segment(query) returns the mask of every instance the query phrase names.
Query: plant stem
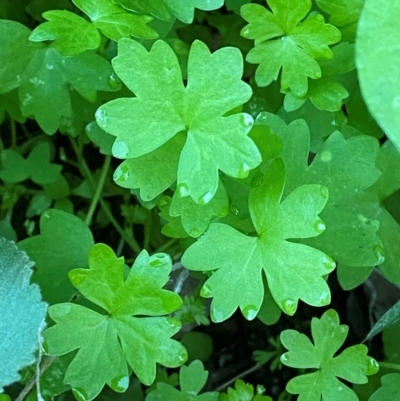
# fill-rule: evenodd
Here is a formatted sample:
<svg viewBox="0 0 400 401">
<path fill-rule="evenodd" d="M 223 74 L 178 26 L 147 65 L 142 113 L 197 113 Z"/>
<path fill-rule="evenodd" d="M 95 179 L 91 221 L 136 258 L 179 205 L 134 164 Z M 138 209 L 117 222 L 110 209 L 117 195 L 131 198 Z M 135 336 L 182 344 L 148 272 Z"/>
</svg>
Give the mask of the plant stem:
<svg viewBox="0 0 400 401">
<path fill-rule="evenodd" d="M 23 401 L 27 396 L 36 384 L 37 375 L 41 376 L 45 371 L 48 368 L 55 362 L 56 358 L 57 357 L 48 357 L 44 362 L 40 370 L 40 372 L 36 372 L 29 382 L 26 385 L 18 396 L 15 400 L 16 401 Z"/>
<path fill-rule="evenodd" d="M 105 158 L 104 162 L 99 181 L 97 185 L 96 190 L 88 211 L 85 221 L 88 227 L 89 226 L 90 226 L 95 211 L 101 197 L 102 192 L 105 182 L 110 165 L 111 161 L 111 156 L 107 155 Z"/>
<path fill-rule="evenodd" d="M 395 370 L 399 370 L 400 372 L 400 364 L 388 362 L 378 362 L 380 368 L 385 368 Z"/>
<path fill-rule="evenodd" d="M 98 200 L 104 212 L 108 218 L 111 223 L 117 231 L 134 251 L 136 253 L 140 253 L 141 249 L 139 245 L 134 237 L 127 234 L 119 224 L 113 215 L 111 211 L 106 203 L 102 197 L 100 196 Z M 95 191 L 96 189 L 96 185 L 93 178 L 89 168 L 84 158 L 80 158 L 80 163 L 82 167 L 84 172 L 83 176 L 87 177 L 92 186 Z"/>
<path fill-rule="evenodd" d="M 164 252 L 166 250 L 179 241 L 177 240 L 179 239 L 173 238 L 163 244 L 153 252 L 155 253 Z"/>
</svg>

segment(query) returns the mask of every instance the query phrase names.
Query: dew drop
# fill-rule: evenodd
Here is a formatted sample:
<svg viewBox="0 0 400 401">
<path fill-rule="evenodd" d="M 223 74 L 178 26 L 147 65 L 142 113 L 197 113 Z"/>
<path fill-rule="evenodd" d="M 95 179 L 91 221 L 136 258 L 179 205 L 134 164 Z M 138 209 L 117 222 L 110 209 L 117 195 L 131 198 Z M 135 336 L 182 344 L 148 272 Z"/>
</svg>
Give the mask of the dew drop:
<svg viewBox="0 0 400 401">
<path fill-rule="evenodd" d="M 297 302 L 291 299 L 286 299 L 281 302 L 281 306 L 283 311 L 287 314 L 291 316 L 294 315 L 295 312 L 297 308 Z"/>
<path fill-rule="evenodd" d="M 157 267 L 167 265 L 172 262 L 169 255 L 164 253 L 159 253 L 150 257 L 150 266 L 155 267 Z"/>
<path fill-rule="evenodd" d="M 367 368 L 367 375 L 371 375 L 376 374 L 379 370 L 379 365 L 377 361 L 374 358 L 368 357 Z"/>
<path fill-rule="evenodd" d="M 382 246 L 378 244 L 373 247 L 373 251 L 374 255 L 378 258 L 378 262 L 375 264 L 379 265 L 383 263 L 385 259 L 384 254 L 384 250 Z"/>
<path fill-rule="evenodd" d="M 241 125 L 249 130 L 250 130 L 253 125 L 254 121 L 251 115 L 246 113 L 242 113 L 240 117 L 240 121 Z"/>
<path fill-rule="evenodd" d="M 213 196 L 212 192 L 209 191 L 207 192 L 199 198 L 198 197 L 197 203 L 200 205 L 205 205 L 209 203 L 212 200 Z"/>
<path fill-rule="evenodd" d="M 319 298 L 319 305 L 321 306 L 325 306 L 329 304 L 331 300 L 331 296 L 329 292 L 325 292 L 327 293 L 322 293 Z"/>
<path fill-rule="evenodd" d="M 322 259 L 322 262 L 327 270 L 330 272 L 335 269 L 336 265 L 335 261 L 329 256 L 328 255 L 324 255 Z"/>
<path fill-rule="evenodd" d="M 123 164 L 119 166 L 114 173 L 113 178 L 116 183 L 123 183 L 129 180 L 130 179 L 130 175 L 129 168 Z"/>
<path fill-rule="evenodd" d="M 235 215 L 237 216 L 239 213 L 240 212 L 236 205 L 235 206 L 232 202 L 229 208 L 230 212 Z"/>
<path fill-rule="evenodd" d="M 71 282 L 74 286 L 78 286 L 84 282 L 87 276 L 86 274 L 81 272 L 78 270 L 71 270 L 68 275 Z"/>
<path fill-rule="evenodd" d="M 251 181 L 251 185 L 254 187 L 258 187 L 259 186 L 263 183 L 264 177 L 264 175 L 262 173 L 258 173 L 253 177 Z"/>
<path fill-rule="evenodd" d="M 106 125 L 108 119 L 107 114 L 104 109 L 100 108 L 98 108 L 95 114 L 96 122 L 97 120 L 98 125 L 102 127 Z"/>
<path fill-rule="evenodd" d="M 282 363 L 288 362 L 290 358 L 289 355 L 289 353 L 285 353 L 281 355 L 280 359 Z"/>
<path fill-rule="evenodd" d="M 166 196 L 163 196 L 159 198 L 158 202 L 158 206 L 161 208 L 168 206 L 170 202 L 170 198 Z"/>
<path fill-rule="evenodd" d="M 328 188 L 324 186 L 321 186 L 320 189 L 320 193 L 323 198 L 328 198 L 329 194 Z"/>
<path fill-rule="evenodd" d="M 174 318 L 166 318 L 166 321 L 169 326 L 174 329 L 179 329 L 181 328 L 181 324 L 179 320 Z"/>
<path fill-rule="evenodd" d="M 213 322 L 222 322 L 225 318 L 224 314 L 223 312 L 219 310 L 214 307 L 212 307 L 211 310 L 211 318 Z"/>
<path fill-rule="evenodd" d="M 245 318 L 250 321 L 251 320 L 252 320 L 257 316 L 258 310 L 256 306 L 254 305 L 249 305 L 244 308 L 243 307 L 242 313 Z"/>
<path fill-rule="evenodd" d="M 314 227 L 315 231 L 320 234 L 325 231 L 326 227 L 325 223 L 321 220 L 320 219 L 315 222 Z"/>
<path fill-rule="evenodd" d="M 185 183 L 181 183 L 177 186 L 177 190 L 180 197 L 185 197 L 189 196 L 189 188 L 187 184 Z"/>
<path fill-rule="evenodd" d="M 115 378 L 111 381 L 110 386 L 114 391 L 119 392 L 121 393 L 126 391 L 129 386 L 129 377 L 127 376 L 120 376 Z"/>
<path fill-rule="evenodd" d="M 127 157 L 129 153 L 129 148 L 125 141 L 120 141 L 117 139 L 114 143 L 112 147 L 112 152 L 115 157 L 123 159 L 127 158 Z"/>
<path fill-rule="evenodd" d="M 71 390 L 75 398 L 79 401 L 85 401 L 89 398 L 87 393 L 84 389 L 80 388 L 75 388 Z"/>
<path fill-rule="evenodd" d="M 121 85 L 121 82 L 115 73 L 113 72 L 110 76 L 108 82 L 108 86 L 111 88 L 109 89 L 115 90 L 119 89 Z"/>
<path fill-rule="evenodd" d="M 246 163 L 244 163 L 240 166 L 239 171 L 237 177 L 241 179 L 242 179 L 246 178 L 249 174 L 250 168 L 248 164 Z"/>
<path fill-rule="evenodd" d="M 200 236 L 201 234 L 201 230 L 197 229 L 198 228 L 194 228 L 189 231 L 189 235 L 194 238 L 196 238 Z"/>
<path fill-rule="evenodd" d="M 218 212 L 218 216 L 220 217 L 223 217 L 227 215 L 229 213 L 229 209 L 228 206 L 226 206 L 222 207 Z"/>
<path fill-rule="evenodd" d="M 53 70 L 54 69 L 54 65 L 50 64 L 46 64 L 46 68 L 49 70 Z"/>
<path fill-rule="evenodd" d="M 212 290 L 210 286 L 206 282 L 202 287 L 200 293 L 201 296 L 205 298 L 207 298 L 211 296 Z"/>
<path fill-rule="evenodd" d="M 323 162 L 329 162 L 332 158 L 332 153 L 329 151 L 325 151 L 321 152 L 321 153 L 320 157 Z"/>
<path fill-rule="evenodd" d="M 188 355 L 186 350 L 184 350 L 177 356 L 178 358 L 178 360 L 180 364 L 182 364 L 186 362 L 188 358 Z"/>
</svg>

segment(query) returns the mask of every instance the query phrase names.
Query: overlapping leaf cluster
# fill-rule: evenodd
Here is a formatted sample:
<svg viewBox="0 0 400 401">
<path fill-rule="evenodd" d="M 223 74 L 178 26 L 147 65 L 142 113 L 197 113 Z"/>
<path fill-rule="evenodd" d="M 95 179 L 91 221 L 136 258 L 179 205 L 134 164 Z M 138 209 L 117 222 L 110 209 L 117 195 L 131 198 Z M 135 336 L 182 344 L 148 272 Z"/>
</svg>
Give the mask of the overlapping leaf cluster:
<svg viewBox="0 0 400 401">
<path fill-rule="evenodd" d="M 363 283 L 376 267 L 390 283 L 400 284 L 400 215 L 398 210 L 400 183 L 399 128 L 400 102 L 397 43 L 399 2 L 380 4 L 378 0 L 268 0 L 262 4 L 248 0 L 53 0 L 17 0 L 0 5 L 0 36 L 2 60 L 0 67 L 0 192 L 0 235 L 19 241 L 18 245 L 36 265 L 34 270 L 24 254 L 0 237 L 1 339 L 0 388 L 20 379 L 16 371 L 35 361 L 34 351 L 39 347 L 46 306 L 40 299 L 36 283 L 50 306 L 44 350 L 55 362 L 36 382 L 42 384 L 42 396 L 51 399 L 70 389 L 78 400 L 115 399 L 113 391 L 126 393 L 124 399 L 145 399 L 142 384 L 148 386 L 146 400 L 266 401 L 271 399 L 240 380 L 224 394 L 205 390 L 208 374 L 202 362 L 193 359 L 192 350 L 204 346 L 204 361 L 212 351 L 212 338 L 202 332 L 178 333 L 182 323 L 186 332 L 196 325 L 226 321 L 239 309 L 247 320 L 258 318 L 268 326 L 278 322 L 282 312 L 293 316 L 301 301 L 313 306 L 327 306 L 331 300 L 330 275 L 336 267 L 340 286 L 347 291 Z M 285 389 L 302 401 L 357 400 L 354 391 L 340 380 L 362 385 L 378 368 L 364 345 L 351 346 L 336 356 L 349 331 L 339 323 L 338 313 L 331 309 L 311 322 L 313 342 L 296 330 L 283 330 L 280 341 L 289 350 L 280 359 L 287 367 L 315 370 L 289 380 Z M 386 361 L 397 364 L 396 328 L 386 326 L 398 319 L 397 305 L 370 332 L 368 339 L 382 330 Z M 397 399 L 398 374 L 383 375 L 382 385 L 369 399 Z M 180 367 L 188 357 L 193 362 L 180 368 L 179 378 L 155 367 Z M 130 269 L 119 255 L 126 252 L 134 263 Z M 96 151 L 105 155 L 103 169 L 93 172 L 100 164 Z M 36 363 L 22 372 L 25 381 L 36 368 Z M 108 233 L 104 241 L 114 245 L 116 250 L 94 240 Z M 171 257 L 159 251 L 168 251 L 180 267 L 173 272 Z M 279 349 L 274 342 L 274 366 L 278 363 Z M 382 128 L 393 142 L 384 141 Z"/>
</svg>

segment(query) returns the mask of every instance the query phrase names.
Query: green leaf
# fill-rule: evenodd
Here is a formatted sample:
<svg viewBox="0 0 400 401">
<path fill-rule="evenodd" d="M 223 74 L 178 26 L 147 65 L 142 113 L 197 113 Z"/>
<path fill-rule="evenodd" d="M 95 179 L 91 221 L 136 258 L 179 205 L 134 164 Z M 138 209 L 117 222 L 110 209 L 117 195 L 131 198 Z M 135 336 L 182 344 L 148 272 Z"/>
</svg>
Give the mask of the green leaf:
<svg viewBox="0 0 400 401">
<path fill-rule="evenodd" d="M 391 325 L 395 323 L 400 320 L 400 301 L 398 301 L 388 310 L 385 313 L 374 325 L 368 334 L 364 341 L 364 342 L 367 341 Z"/>
<path fill-rule="evenodd" d="M 176 180 L 176 174 L 179 164 L 179 155 L 183 148 L 185 140 L 185 135 L 181 132 L 176 135 L 158 148 L 150 152 L 139 157 L 125 160 L 116 170 L 114 174 L 114 181 L 122 187 L 132 189 L 140 188 L 140 196 L 143 200 L 148 201 L 152 200 L 171 186 Z M 114 141 L 115 138 L 109 135 Z"/>
<path fill-rule="evenodd" d="M 329 192 L 329 198 L 328 205 L 321 214 L 321 218 L 325 222 L 327 229 L 319 236 L 301 241 L 306 244 L 317 248 L 328 254 L 338 262 L 351 266 L 369 266 L 382 263 L 382 242 L 377 231 L 379 226 L 378 218 L 380 207 L 376 202 L 376 196 L 363 192 L 379 179 L 380 173 L 375 165 L 379 147 L 378 141 L 374 138 L 362 135 L 346 139 L 337 131 L 331 134 L 314 158 L 312 163 L 308 166 L 309 145 L 310 137 L 305 123 L 301 121 L 294 121 L 288 127 L 276 116 L 266 113 L 261 113 L 256 121 L 256 125 L 265 124 L 269 126 L 272 132 L 281 138 L 284 144 L 282 155 L 287 171 L 287 181 L 285 189 L 286 194 L 298 186 L 304 184 L 316 184 L 325 185 Z"/>
<path fill-rule="evenodd" d="M 16 183 L 21 182 L 29 178 L 38 185 L 43 185 L 50 184 L 57 181 L 60 177 L 62 166 L 57 164 L 50 163 L 50 146 L 48 142 L 42 142 L 33 148 L 26 160 L 17 152 L 12 149 L 7 149 L 1 152 L 1 160 L 3 168 L 0 171 L 0 178 L 9 183 Z"/>
<path fill-rule="evenodd" d="M 70 283 L 67 275 L 70 270 L 78 267 L 87 266 L 89 251 L 94 244 L 93 237 L 90 230 L 82 220 L 71 214 L 60 210 L 50 209 L 41 215 L 40 224 L 41 234 L 26 239 L 18 243 L 19 248 L 26 251 L 30 257 L 36 264 L 36 271 L 34 275 L 34 281 L 40 284 L 44 299 L 51 304 L 70 300 L 76 292 Z"/>
<path fill-rule="evenodd" d="M 4 387 L 20 379 L 19 370 L 35 362 L 35 353 L 39 346 L 41 338 L 41 330 L 44 326 L 47 308 L 47 304 L 41 301 L 40 291 L 37 285 L 29 283 L 33 264 L 24 252 L 18 250 L 13 242 L 0 237 L 0 308 L 1 312 L 0 329 L 1 336 L 0 351 L 0 389 L 1 393 Z"/>
<path fill-rule="evenodd" d="M 127 9 L 140 14 L 148 14 L 160 19 L 167 21 L 171 19 L 171 15 L 169 10 L 164 0 L 147 0 L 145 3 L 141 0 L 114 0 L 113 2 Z"/>
<path fill-rule="evenodd" d="M 37 45 L 29 41 L 28 38 L 31 31 L 25 26 L 15 21 L 5 20 L 0 20 L 0 40 L 2 44 L 2 54 L 3 60 L 7 60 L 7 63 L 2 63 L 0 66 L 0 93 L 6 93 L 18 87 L 20 83 L 21 76 L 26 68 L 38 47 Z"/>
<path fill-rule="evenodd" d="M 400 32 L 400 25 L 397 17 L 400 13 L 400 1 L 396 0 L 392 3 L 384 2 L 382 3 L 378 0 L 365 0 L 365 2 L 358 25 L 358 29 L 356 45 L 356 62 L 362 95 L 371 113 L 391 141 L 400 149 L 400 71 L 398 67 L 400 63 L 400 54 L 397 49 Z"/>
<path fill-rule="evenodd" d="M 195 7 L 196 8 L 207 11 L 215 10 L 223 6 L 225 0 L 187 0 L 183 2 L 179 0 L 163 0 L 168 7 L 171 11 L 173 15 L 183 22 L 188 24 L 193 22 L 194 16 Z"/>
<path fill-rule="evenodd" d="M 378 363 L 372 358 L 367 356 L 367 347 L 361 344 L 352 346 L 346 349 L 338 356 L 334 356 L 345 341 L 348 331 L 348 326 L 339 324 L 339 317 L 336 311 L 330 309 L 324 313 L 320 319 L 312 318 L 311 327 L 314 344 L 305 335 L 293 330 L 286 330 L 281 333 L 281 342 L 289 351 L 281 355 L 281 362 L 290 367 L 304 369 L 318 369 L 313 373 L 309 373 L 292 378 L 285 387 L 290 394 L 299 394 L 298 401 L 308 401 L 333 400 L 358 401 L 357 397 L 353 390 L 337 379 L 337 376 L 351 383 L 362 384 L 368 381 L 366 376 L 375 374 L 379 370 Z"/>
<path fill-rule="evenodd" d="M 161 230 L 163 234 L 169 237 L 176 238 L 185 238 L 190 237 L 184 228 L 180 217 L 175 217 L 170 215 L 170 211 L 171 203 L 172 198 L 167 196 L 163 196 L 159 198 L 158 203 L 157 203 L 160 210 L 159 216 L 166 221 Z"/>
<path fill-rule="evenodd" d="M 182 196 L 191 196 L 196 203 L 208 203 L 214 196 L 218 186 L 218 169 L 229 175 L 242 178 L 248 175 L 249 170 L 257 166 L 262 161 L 258 149 L 247 135 L 252 125 L 252 118 L 245 113 L 226 114 L 247 101 L 251 95 L 251 88 L 241 80 L 243 69 L 243 61 L 239 50 L 234 48 L 223 48 L 211 54 L 206 45 L 196 40 L 191 47 L 188 64 L 188 84 L 184 87 L 178 60 L 171 48 L 164 41 L 156 41 L 149 53 L 140 43 L 124 39 L 119 42 L 118 55 L 112 63 L 117 74 L 130 90 L 134 92 L 137 97 L 116 99 L 100 107 L 96 113 L 96 119 L 99 126 L 107 132 L 117 137 L 113 146 L 113 155 L 118 158 L 135 159 L 157 150 L 182 131 L 186 131 L 186 141 L 179 155 L 179 147 L 169 156 L 173 163 L 179 158 L 177 177 L 178 189 Z M 168 169 L 151 197 L 173 180 Z M 155 154 L 150 158 L 159 162 L 158 170 L 164 168 L 170 161 L 165 159 L 161 153 Z"/>
<path fill-rule="evenodd" d="M 211 220 L 215 217 L 224 217 L 228 212 L 228 198 L 225 189 L 220 181 L 216 194 L 210 202 L 204 205 L 200 205 L 196 203 L 189 197 L 181 197 L 176 190 L 172 199 L 169 211 L 170 216 L 175 217 L 179 217 L 180 215 L 183 227 L 190 236 L 195 238 L 204 233 L 208 227 Z"/>
<path fill-rule="evenodd" d="M 298 187 L 282 201 L 282 197 L 285 181 L 285 170 L 281 159 L 275 159 L 267 171 L 263 181 L 251 190 L 249 202 L 250 213 L 257 233 L 256 237 L 247 236 L 224 224 L 212 223 L 206 233 L 184 253 L 182 260 L 183 265 L 191 270 L 207 271 L 216 270 L 203 286 L 200 294 L 205 297 L 213 297 L 211 308 L 211 317 L 214 322 L 221 322 L 231 316 L 239 306 L 247 320 L 253 320 L 259 311 L 264 297 L 262 274 L 264 270 L 274 300 L 285 313 L 292 315 L 296 312 L 299 298 L 310 305 L 323 306 L 330 302 L 330 289 L 322 277 L 334 270 L 335 264 L 331 258 L 317 249 L 287 241 L 289 239 L 313 237 L 318 235 L 326 228 L 318 215 L 327 203 L 328 193 L 325 187 L 318 185 L 307 185 Z"/>
<path fill-rule="evenodd" d="M 112 154 L 111 148 L 115 138 L 105 132 L 99 127 L 95 121 L 93 121 L 86 126 L 85 131 L 88 137 L 95 145 L 99 147 L 100 154 L 108 155 Z"/>
<path fill-rule="evenodd" d="M 237 379 L 234 384 L 235 388 L 229 387 L 226 394 L 221 394 L 219 400 L 220 401 L 272 401 L 272 398 L 266 396 L 256 395 L 254 397 L 254 387 L 250 384 L 246 384 L 243 380 Z"/>
<path fill-rule="evenodd" d="M 329 23 L 334 25 L 340 27 L 350 24 L 357 21 L 359 17 L 364 4 L 364 0 L 337 0 L 333 1 L 329 0 L 316 0 L 317 4 L 321 10 L 325 12 L 330 15 Z"/>
<path fill-rule="evenodd" d="M 179 375 L 180 387 L 180 391 L 168 384 L 164 383 L 158 383 L 156 389 L 148 394 L 145 401 L 168 401 L 172 400 L 177 401 L 184 401 L 188 400 L 197 401 L 218 401 L 218 392 L 209 392 L 198 395 L 198 394 L 207 382 L 208 372 L 204 369 L 203 362 L 196 360 L 189 364 L 189 366 L 181 366 Z"/>
<path fill-rule="evenodd" d="M 72 106 L 73 90 L 92 103 L 96 101 L 97 91 L 114 91 L 118 89 L 120 84 L 116 84 L 111 66 L 104 58 L 92 53 L 85 53 L 81 55 L 72 57 L 63 57 L 54 48 L 47 48 L 40 44 L 34 44 L 28 40 L 30 31 L 16 22 L 8 21 L 0 21 L 0 40 L 3 44 L 6 57 L 10 61 L 0 67 L 0 94 L 18 88 L 21 110 L 24 117 L 35 117 L 41 128 L 48 134 L 53 134 L 58 128 L 62 126 L 63 120 L 73 118 L 74 111 Z M 18 60 L 16 65 L 13 61 Z"/>
<path fill-rule="evenodd" d="M 49 41 L 54 41 L 51 45 L 55 48 L 62 54 L 67 56 L 82 53 L 88 49 L 93 50 L 97 49 L 101 43 L 101 35 L 95 26 L 75 13 L 65 10 L 51 10 L 43 13 L 43 17 L 48 21 L 36 27 L 29 36 L 29 40 L 34 42 Z"/>
<path fill-rule="evenodd" d="M 377 390 L 369 399 L 368 401 L 379 401 L 383 400 L 392 401 L 400 401 L 400 373 L 389 373 L 391 374 L 384 375 L 381 379 L 382 387 Z"/>
<path fill-rule="evenodd" d="M 284 104 L 287 111 L 291 111 L 298 108 L 309 98 L 316 108 L 333 112 L 341 110 L 343 99 L 347 98 L 349 94 L 346 88 L 338 81 L 337 76 L 351 71 L 355 68 L 354 53 L 354 45 L 346 42 L 342 42 L 332 48 L 333 58 L 326 60 L 319 60 L 322 73 L 322 78 L 309 80 L 309 87 L 306 97 L 302 98 L 295 97 L 291 92 L 287 93 Z"/>
<path fill-rule="evenodd" d="M 247 54 L 246 61 L 255 64 L 260 64 L 256 72 L 256 81 L 259 86 L 266 86 L 278 78 L 278 74 L 282 68 L 281 85 L 281 91 L 291 90 L 295 96 L 302 97 L 306 95 L 308 88 L 308 77 L 316 79 L 321 77 L 321 69 L 315 58 L 332 58 L 333 54 L 329 46 L 339 41 L 341 37 L 340 31 L 333 26 L 325 23 L 322 15 L 315 13 L 308 15 L 311 8 L 311 0 L 269 0 L 268 4 L 272 12 L 260 5 L 254 4 L 246 4 L 241 9 L 241 15 L 249 24 L 241 30 L 242 37 L 255 40 L 255 47 Z"/>
<path fill-rule="evenodd" d="M 36 27 L 29 36 L 29 40 L 34 42 L 49 41 L 54 41 L 51 45 L 55 48 L 62 54 L 67 56 L 81 53 L 89 49 L 94 50 L 100 46 L 101 42 L 101 36 L 97 28 L 92 24 L 75 13 L 65 10 L 51 10 L 43 13 L 43 17 L 48 21 Z"/>
<path fill-rule="evenodd" d="M 76 397 L 80 400 L 92 400 L 97 396 L 105 384 L 118 392 L 124 392 L 129 386 L 129 366 L 144 385 L 150 385 L 156 377 L 156 362 L 168 367 L 178 367 L 187 359 L 186 351 L 180 343 L 169 338 L 180 329 L 180 324 L 176 319 L 161 317 L 179 308 L 182 300 L 175 293 L 161 289 L 168 280 L 172 265 L 170 256 L 160 253 L 150 257 L 145 250 L 139 254 L 126 279 L 124 279 L 124 258 L 117 258 L 111 248 L 103 244 L 97 244 L 91 248 L 89 256 L 89 269 L 74 269 L 69 274 L 70 280 L 85 298 L 104 309 L 107 313 L 101 314 L 80 305 L 69 303 L 56 304 L 49 308 L 49 315 L 57 324 L 45 331 L 46 350 L 49 355 L 62 355 L 79 348 L 78 353 L 66 371 L 64 382 L 70 384 Z"/>
<path fill-rule="evenodd" d="M 95 27 L 99 29 L 104 35 L 112 40 L 117 41 L 122 38 L 131 36 L 144 39 L 154 39 L 158 37 L 157 32 L 147 25 L 152 19 L 151 17 L 132 13 L 108 0 L 73 0 L 74 4 L 89 17 Z"/>
</svg>

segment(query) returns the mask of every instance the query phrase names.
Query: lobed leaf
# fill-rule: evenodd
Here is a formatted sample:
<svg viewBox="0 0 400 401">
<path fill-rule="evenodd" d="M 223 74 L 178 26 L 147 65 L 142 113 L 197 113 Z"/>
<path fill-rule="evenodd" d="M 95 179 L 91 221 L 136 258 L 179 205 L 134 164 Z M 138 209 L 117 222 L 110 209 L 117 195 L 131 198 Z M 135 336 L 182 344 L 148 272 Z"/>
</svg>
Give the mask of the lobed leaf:
<svg viewBox="0 0 400 401">
<path fill-rule="evenodd" d="M 137 97 L 116 99 L 100 107 L 96 113 L 97 122 L 102 129 L 116 137 L 112 150 L 115 157 L 126 159 L 138 159 L 142 157 L 146 164 L 153 160 L 158 171 L 165 170 L 156 186 L 157 190 L 151 191 L 151 197 L 156 197 L 174 178 L 169 164 L 179 159 L 178 169 L 176 173 L 179 193 L 183 196 L 190 196 L 197 203 L 206 205 L 213 197 L 218 189 L 218 170 L 235 177 L 246 177 L 249 171 L 261 162 L 259 151 L 253 142 L 247 135 L 252 125 L 252 119 L 249 115 L 242 113 L 226 115 L 230 111 L 246 102 L 251 95 L 250 87 L 241 80 L 243 68 L 242 58 L 238 49 L 230 48 L 223 48 L 211 54 L 206 45 L 196 40 L 191 47 L 188 64 L 188 81 L 186 87 L 182 84 L 182 76 L 177 57 L 166 42 L 156 41 L 149 52 L 140 44 L 131 40 L 120 40 L 118 56 L 112 62 L 116 72 L 121 79 Z M 185 135 L 184 147 L 176 146 L 174 152 L 167 158 L 162 147 L 177 136 Z M 148 189 L 143 179 L 138 176 L 130 185 L 144 186 L 143 193 L 147 195 Z M 171 151 L 174 145 L 173 140 L 167 151 Z M 139 160 L 125 164 L 138 164 Z M 130 68 L 133 63 L 135 69 Z"/>
<path fill-rule="evenodd" d="M 307 369 L 318 369 L 313 373 L 309 373 L 292 378 L 285 387 L 290 394 L 299 394 L 298 401 L 318 401 L 322 398 L 327 401 L 333 401 L 339 398 L 348 401 L 355 401 L 359 399 L 354 392 L 342 382 L 337 379 L 340 378 L 352 383 L 362 384 L 368 381 L 366 376 L 375 374 L 379 369 L 378 363 L 372 358 L 367 356 L 368 348 L 364 345 L 355 345 L 346 349 L 336 357 L 334 355 L 344 343 L 348 332 L 348 327 L 339 323 L 339 317 L 336 311 L 330 309 L 323 314 L 321 319 L 313 318 L 311 324 L 312 335 L 314 344 L 304 335 L 294 330 L 286 330 L 281 333 L 281 341 L 284 347 L 290 350 L 281 356 L 281 362 L 289 367 Z"/>
<path fill-rule="evenodd" d="M 118 392 L 124 392 L 129 386 L 129 366 L 143 384 L 149 385 L 155 380 L 157 363 L 170 367 L 177 367 L 187 359 L 186 351 L 180 343 L 169 338 L 180 329 L 180 324 L 177 320 L 161 316 L 177 310 L 182 303 L 178 295 L 162 289 L 168 280 L 172 265 L 171 260 L 167 254 L 157 254 L 151 257 L 144 250 L 140 253 L 125 280 L 123 258 L 117 258 L 111 248 L 103 244 L 97 244 L 91 248 L 89 256 L 89 269 L 74 269 L 69 274 L 70 280 L 85 298 L 104 309 L 106 313 L 101 314 L 83 306 L 67 303 L 53 305 L 49 310 L 50 317 L 57 323 L 45 332 L 46 350 L 51 355 L 62 355 L 77 349 L 78 353 L 67 369 L 64 382 L 70 384 L 76 397 L 80 400 L 92 400 L 97 396 L 105 384 Z"/>
</svg>

